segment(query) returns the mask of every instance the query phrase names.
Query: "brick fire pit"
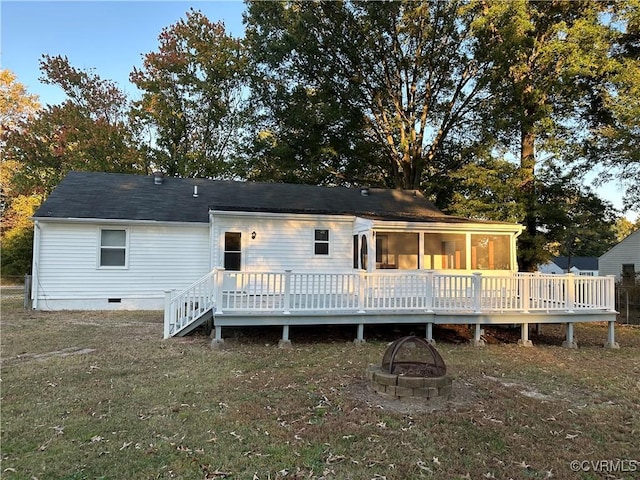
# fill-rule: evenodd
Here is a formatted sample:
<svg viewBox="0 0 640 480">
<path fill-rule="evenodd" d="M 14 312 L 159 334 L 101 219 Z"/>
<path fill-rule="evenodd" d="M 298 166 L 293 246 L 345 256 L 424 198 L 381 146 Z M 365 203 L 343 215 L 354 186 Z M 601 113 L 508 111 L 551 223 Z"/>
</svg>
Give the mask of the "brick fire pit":
<svg viewBox="0 0 640 480">
<path fill-rule="evenodd" d="M 387 348 L 381 365 L 371 365 L 366 372 L 366 377 L 373 390 L 384 397 L 400 399 L 417 399 L 428 400 L 438 398 L 449 399 L 452 393 L 452 378 L 446 374 L 446 367 L 442 358 L 434 347 L 422 338 L 411 336 L 398 339 Z"/>
</svg>

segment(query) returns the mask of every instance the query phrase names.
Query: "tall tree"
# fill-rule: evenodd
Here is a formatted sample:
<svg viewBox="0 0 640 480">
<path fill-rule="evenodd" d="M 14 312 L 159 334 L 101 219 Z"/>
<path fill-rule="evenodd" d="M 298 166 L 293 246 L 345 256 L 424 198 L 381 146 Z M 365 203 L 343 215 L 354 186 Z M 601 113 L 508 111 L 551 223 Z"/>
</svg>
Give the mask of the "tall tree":
<svg viewBox="0 0 640 480">
<path fill-rule="evenodd" d="M 2 69 L 0 73 L 0 148 L 2 152 L 2 160 L 0 164 L 0 206 L 1 220 L 0 224 L 1 232 L 2 253 L 1 272 L 3 277 L 10 275 L 21 275 L 30 272 L 30 254 L 32 242 L 32 226 L 29 218 L 41 201 L 41 197 L 15 185 L 13 179 L 20 168 L 20 163 L 8 156 L 6 150 L 6 141 L 12 135 L 17 135 L 24 131 L 29 122 L 34 118 L 40 108 L 37 96 L 29 94 L 24 86 L 11 71 Z"/>
<path fill-rule="evenodd" d="M 73 68 L 66 57 L 44 56 L 41 61 L 42 82 L 60 86 L 68 97 L 61 105 L 51 105 L 32 113 L 12 114 L 14 120 L 7 122 L 3 103 L 3 160 L 1 170 L 3 201 L 2 270 L 3 275 L 27 273 L 30 269 L 33 231 L 29 218 L 40 203 L 69 170 L 89 170 L 133 173 L 146 171 L 144 151 L 138 148 L 137 134 L 128 120 L 128 100 L 113 82 L 104 80 L 92 72 Z M 27 104 L 33 101 L 32 97 L 23 92 Z M 8 102 L 15 106 L 19 102 Z"/>
<path fill-rule="evenodd" d="M 276 145 L 293 143 L 296 137 L 305 139 L 310 127 L 326 144 L 343 135 L 343 144 L 355 151 L 355 146 L 369 144 L 363 151 L 376 152 L 367 159 L 375 165 L 352 168 L 353 172 L 366 172 L 374 177 L 374 182 L 382 181 L 396 188 L 417 189 L 429 183 L 451 157 L 445 151 L 455 138 L 458 148 L 468 145 L 474 137 L 474 118 L 486 99 L 484 76 L 491 62 L 474 56 L 479 46 L 470 30 L 471 17 L 461 10 L 462 0 L 420 2 L 308 2 L 298 1 L 276 2 L 250 2 L 247 17 L 247 40 L 255 69 L 254 96 L 255 108 L 276 119 L 267 133 Z M 337 115 L 319 116 L 310 123 L 307 116 L 295 116 L 295 111 L 281 106 L 292 105 L 296 108 L 310 99 L 315 102 L 307 112 L 344 112 L 345 123 L 336 121 Z M 344 128 L 360 128 L 360 136 L 344 136 Z M 355 157 L 357 161 L 367 162 L 365 158 Z"/>
<path fill-rule="evenodd" d="M 152 145 L 155 166 L 170 175 L 189 176 L 228 176 L 233 167 L 230 163 L 234 156 L 234 143 L 241 134 L 240 115 L 244 95 L 243 84 L 246 60 L 244 56 L 242 42 L 227 34 L 223 22 L 213 23 L 201 12 L 191 9 L 184 18 L 161 31 L 158 51 L 144 55 L 143 67 L 134 69 L 129 78 L 143 92 L 142 99 L 136 103 L 135 115 L 155 133 Z"/>
<path fill-rule="evenodd" d="M 6 152 L 6 140 L 11 133 L 21 132 L 29 121 L 33 119 L 40 107 L 37 96 L 29 94 L 25 86 L 17 80 L 16 75 L 9 70 L 0 69 L 0 147 L 2 151 L 2 160 L 0 164 L 0 211 L 3 215 L 3 229 L 8 228 L 4 216 L 5 209 L 9 207 L 12 199 L 23 193 L 15 189 L 12 184 L 12 180 L 20 165 L 16 160 L 9 157 Z"/>
<path fill-rule="evenodd" d="M 514 163 L 504 158 L 495 158 L 489 154 L 452 172 L 449 176 L 455 186 L 447 189 L 453 191 L 448 203 L 444 210 L 448 213 L 465 217 L 478 219 L 511 222 L 517 223 L 524 218 L 524 206 L 521 202 L 518 188 L 521 183 L 519 167 Z"/>
<path fill-rule="evenodd" d="M 43 56 L 41 62 L 42 82 L 61 86 L 68 98 L 59 105 L 48 105 L 29 121 L 25 123 L 20 131 L 12 132 L 7 138 L 5 157 L 18 163 L 20 167 L 12 179 L 13 184 L 33 193 L 48 194 L 69 170 L 86 170 L 130 173 L 146 171 L 145 154 L 138 147 L 138 139 L 128 117 L 128 99 L 113 82 L 102 79 L 93 72 L 81 70 L 71 66 L 67 58 L 59 56 Z"/>
<path fill-rule="evenodd" d="M 601 82 L 594 85 L 589 83 L 590 94 L 585 111 L 589 114 L 584 126 L 592 132 L 585 140 L 579 153 L 585 169 L 592 169 L 594 164 L 599 166 L 598 183 L 615 180 L 625 192 L 622 196 L 625 207 L 640 210 L 640 119 L 640 0 L 627 0 L 623 2 L 612 2 L 610 13 L 607 17 L 611 26 L 611 48 L 609 54 L 611 67 Z"/>
<path fill-rule="evenodd" d="M 37 95 L 30 95 L 23 84 L 18 81 L 16 75 L 8 69 L 0 69 L 0 142 L 3 142 L 7 135 L 12 131 L 20 128 L 23 123 L 33 117 L 33 116 L 40 107 Z"/>
<path fill-rule="evenodd" d="M 547 2 L 516 0 L 510 2 L 479 0 L 471 3 L 471 9 L 479 12 L 473 24 L 475 34 L 486 47 L 483 54 L 493 59 L 494 67 L 491 87 L 494 103 L 487 128 L 508 148 L 512 148 L 519 160 L 522 200 L 525 210 L 524 222 L 526 229 L 520 240 L 520 269 L 533 270 L 544 257 L 544 239 L 540 234 L 540 212 L 537 204 L 536 173 L 541 154 L 564 160 L 567 155 L 571 160 L 573 147 L 584 142 L 590 132 L 582 128 L 585 118 L 585 100 L 589 98 L 589 84 L 602 84 L 602 79 L 613 69 L 609 54 L 611 46 L 611 26 L 602 21 L 603 8 L 607 5 L 602 2 L 555 0 Z"/>
<path fill-rule="evenodd" d="M 571 174 L 563 175 L 561 168 L 548 168 L 537 180 L 539 194 L 540 228 L 545 232 L 544 236 L 547 242 L 547 251 L 552 254 L 566 256 L 570 258 L 578 256 L 600 256 L 617 242 L 615 229 L 618 213 L 609 202 L 602 200 L 587 186 L 581 184 L 579 178 Z"/>
<path fill-rule="evenodd" d="M 640 217 L 638 217 L 634 223 L 625 217 L 621 217 L 617 219 L 614 228 L 617 243 L 621 241 L 629 235 L 639 229 L 640 229 Z"/>
</svg>

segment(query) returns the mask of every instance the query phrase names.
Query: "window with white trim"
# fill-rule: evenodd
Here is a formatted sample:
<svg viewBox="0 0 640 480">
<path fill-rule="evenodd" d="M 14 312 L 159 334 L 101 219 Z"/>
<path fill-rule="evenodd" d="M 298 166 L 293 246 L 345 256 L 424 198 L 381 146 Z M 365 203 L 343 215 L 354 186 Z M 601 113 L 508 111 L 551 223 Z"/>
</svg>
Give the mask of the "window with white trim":
<svg viewBox="0 0 640 480">
<path fill-rule="evenodd" d="M 329 255 L 329 229 L 315 229 L 314 234 L 314 255 Z"/>
<path fill-rule="evenodd" d="M 124 229 L 100 229 L 99 267 L 121 267 L 123 268 L 127 266 L 127 231 Z"/>
<path fill-rule="evenodd" d="M 225 232 L 224 237 L 224 269 L 230 271 L 240 271 L 242 264 L 242 238 L 240 232 Z"/>
</svg>

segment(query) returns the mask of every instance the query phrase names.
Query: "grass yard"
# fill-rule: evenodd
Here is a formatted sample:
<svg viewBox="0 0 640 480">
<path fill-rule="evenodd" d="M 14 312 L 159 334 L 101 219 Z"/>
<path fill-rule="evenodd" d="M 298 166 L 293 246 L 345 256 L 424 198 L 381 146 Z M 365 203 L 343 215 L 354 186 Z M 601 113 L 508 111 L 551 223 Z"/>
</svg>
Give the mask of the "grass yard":
<svg viewBox="0 0 640 480">
<path fill-rule="evenodd" d="M 226 350 L 211 351 L 207 337 L 200 335 L 162 341 L 162 318 L 159 312 L 24 312 L 20 298 L 2 300 L 1 471 L 2 479 L 306 479 L 315 478 L 338 479 L 510 479 L 552 478 L 561 479 L 640 478 L 640 328 L 632 326 L 616 328 L 621 350 L 605 350 L 606 326 L 581 324 L 575 328 L 580 350 L 562 349 L 563 331 L 557 326 L 546 326 L 542 336 L 532 335 L 533 349 L 515 346 L 519 333 L 479 349 L 460 342 L 465 332 L 436 329 L 437 346 L 455 380 L 452 400 L 431 405 L 388 401 L 370 392 L 361 378 L 368 364 L 379 363 L 388 342 L 405 333 L 388 328 L 365 328 L 368 343 L 358 347 L 351 343 L 356 328 L 291 329 L 293 349 L 276 349 L 280 330 L 227 330 Z"/>
</svg>

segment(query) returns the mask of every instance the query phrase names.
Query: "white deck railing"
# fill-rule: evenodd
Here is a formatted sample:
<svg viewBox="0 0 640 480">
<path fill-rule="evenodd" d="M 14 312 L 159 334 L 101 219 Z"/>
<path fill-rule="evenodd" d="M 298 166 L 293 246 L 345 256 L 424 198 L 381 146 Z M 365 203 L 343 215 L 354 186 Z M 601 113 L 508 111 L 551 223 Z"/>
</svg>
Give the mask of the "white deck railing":
<svg viewBox="0 0 640 480">
<path fill-rule="evenodd" d="M 336 273 L 268 272 L 239 272 L 216 269 L 179 293 L 168 292 L 165 304 L 165 338 L 176 334 L 212 310 L 215 315 L 239 313 L 253 314 L 338 313 L 375 313 L 412 311 L 464 313 L 519 312 L 570 312 L 592 310 L 615 311 L 615 277 L 591 277 L 519 273 L 507 275 L 459 274 L 446 274 L 429 271 L 412 271 Z"/>
</svg>

